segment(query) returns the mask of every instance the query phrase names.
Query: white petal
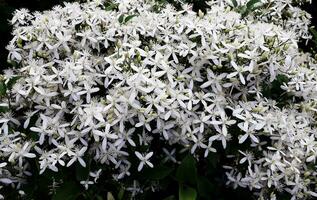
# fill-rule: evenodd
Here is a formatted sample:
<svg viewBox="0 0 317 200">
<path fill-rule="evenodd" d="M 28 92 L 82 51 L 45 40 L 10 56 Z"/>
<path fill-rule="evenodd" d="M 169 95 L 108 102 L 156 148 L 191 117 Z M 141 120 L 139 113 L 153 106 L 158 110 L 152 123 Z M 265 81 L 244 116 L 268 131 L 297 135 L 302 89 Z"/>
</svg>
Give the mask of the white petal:
<svg viewBox="0 0 317 200">
<path fill-rule="evenodd" d="M 144 165 L 143 161 L 142 163 L 141 161 L 138 167 L 138 171 L 141 171 Z"/>
<path fill-rule="evenodd" d="M 149 152 L 145 157 L 145 159 L 149 159 L 153 154 L 153 152 Z"/>
<path fill-rule="evenodd" d="M 140 160 L 143 160 L 143 156 L 141 155 L 142 154 L 136 151 L 135 154 Z"/>
<path fill-rule="evenodd" d="M 241 144 L 247 139 L 248 135 L 249 134 L 244 134 L 241 138 L 240 136 L 239 143 L 240 144 Z"/>
<path fill-rule="evenodd" d="M 84 167 L 86 167 L 86 164 L 82 158 L 78 157 L 78 160 L 80 164 Z"/>
<path fill-rule="evenodd" d="M 5 184 L 11 184 L 13 181 L 7 178 L 0 178 L 0 182 L 4 183 Z"/>
</svg>

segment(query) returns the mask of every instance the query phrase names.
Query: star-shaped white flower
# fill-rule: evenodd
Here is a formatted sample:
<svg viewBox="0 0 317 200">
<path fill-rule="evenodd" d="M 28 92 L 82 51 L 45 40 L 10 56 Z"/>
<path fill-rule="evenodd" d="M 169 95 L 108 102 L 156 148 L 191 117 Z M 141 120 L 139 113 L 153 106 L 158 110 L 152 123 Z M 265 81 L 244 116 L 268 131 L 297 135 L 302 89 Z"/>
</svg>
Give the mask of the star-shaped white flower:
<svg viewBox="0 0 317 200">
<path fill-rule="evenodd" d="M 148 160 L 152 157 L 153 153 L 154 152 L 150 152 L 145 155 L 145 156 L 141 154 L 142 153 L 136 151 L 135 154 L 139 159 L 140 161 L 138 168 L 138 171 L 141 171 L 144 166 L 144 165 L 148 165 L 149 167 L 153 168 L 153 164 Z"/>
</svg>

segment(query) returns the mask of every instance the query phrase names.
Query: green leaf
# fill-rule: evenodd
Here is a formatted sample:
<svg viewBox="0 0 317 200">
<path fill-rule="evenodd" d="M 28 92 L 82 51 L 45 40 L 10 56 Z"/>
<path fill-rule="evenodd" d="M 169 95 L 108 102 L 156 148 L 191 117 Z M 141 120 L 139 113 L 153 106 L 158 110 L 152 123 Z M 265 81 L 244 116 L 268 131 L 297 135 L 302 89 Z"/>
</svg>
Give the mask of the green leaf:
<svg viewBox="0 0 317 200">
<path fill-rule="evenodd" d="M 12 89 L 13 85 L 22 77 L 20 76 L 14 76 L 16 77 L 12 77 L 8 82 L 6 86 L 8 90 Z"/>
<path fill-rule="evenodd" d="M 194 158 L 190 155 L 187 155 L 182 161 L 182 162 L 178 168 L 177 167 L 176 176 L 177 180 L 184 183 L 188 183 L 194 185 L 196 184 L 197 174 L 196 162 Z"/>
<path fill-rule="evenodd" d="M 6 93 L 6 91 L 7 89 L 5 84 L 4 81 L 0 81 L 0 96 L 4 96 Z"/>
<path fill-rule="evenodd" d="M 19 63 L 15 61 L 11 60 L 7 60 L 7 64 L 14 68 L 18 67 L 19 65 Z"/>
<path fill-rule="evenodd" d="M 309 29 L 313 36 L 313 41 L 317 46 L 317 31 L 313 28 L 311 28 Z"/>
<path fill-rule="evenodd" d="M 260 0 L 251 0 L 246 4 L 248 9 L 248 10 L 252 10 L 254 8 L 255 4 L 261 2 Z"/>
<path fill-rule="evenodd" d="M 249 13 L 257 9 L 259 7 L 255 6 L 255 5 L 260 2 L 262 1 L 259 0 L 250 0 L 246 5 L 241 7 L 240 10 L 240 11 L 242 18 L 246 17 Z"/>
<path fill-rule="evenodd" d="M 235 0 L 231 0 L 235 8 L 236 6 L 237 8 L 238 4 L 236 0 Z"/>
<path fill-rule="evenodd" d="M 170 195 L 172 196 L 169 196 L 163 199 L 164 200 L 176 200 L 175 196 L 174 195 Z"/>
<path fill-rule="evenodd" d="M 122 24 L 124 20 L 124 15 L 122 15 L 124 14 L 120 15 L 118 19 L 119 23 L 121 23 Z"/>
<path fill-rule="evenodd" d="M 316 40 L 317 38 L 317 32 L 314 28 L 310 28 L 310 30 L 313 35 Z"/>
<path fill-rule="evenodd" d="M 124 196 L 124 192 L 125 192 L 124 188 L 121 187 L 119 193 L 118 191 L 118 195 L 116 196 L 118 196 L 118 200 L 122 200 Z"/>
<path fill-rule="evenodd" d="M 214 186 L 206 177 L 200 176 L 197 179 L 197 184 L 198 194 L 203 197 L 207 199 L 209 199 L 212 194 L 213 194 L 215 190 Z"/>
<path fill-rule="evenodd" d="M 133 18 L 139 15 L 130 15 L 128 16 L 124 19 L 124 23 L 126 23 Z"/>
<path fill-rule="evenodd" d="M 103 200 L 102 196 L 98 195 L 96 196 L 96 200 Z"/>
<path fill-rule="evenodd" d="M 118 8 L 118 4 L 112 3 L 108 3 L 110 4 L 105 5 L 105 9 L 106 11 L 110 11 L 114 10 Z"/>
<path fill-rule="evenodd" d="M 109 193 L 108 191 L 107 196 L 107 200 L 115 200 L 115 199 L 110 191 Z"/>
<path fill-rule="evenodd" d="M 0 106 L 0 113 L 4 113 L 9 111 L 9 108 L 8 107 Z"/>
<path fill-rule="evenodd" d="M 147 179 L 158 180 L 160 180 L 168 176 L 173 170 L 173 168 L 164 166 L 165 165 L 161 165 L 153 168 L 147 168 L 143 170 L 143 175 L 141 176 Z"/>
<path fill-rule="evenodd" d="M 76 199 L 80 194 L 80 189 L 78 185 L 75 182 L 71 181 L 67 181 L 69 182 L 64 182 L 57 190 L 55 194 L 54 196 L 53 194 L 52 200 L 76 200 Z"/>
<path fill-rule="evenodd" d="M 197 194 L 196 190 L 190 187 L 183 186 L 181 183 L 179 186 L 179 200 L 196 200 L 197 196 Z"/>
</svg>

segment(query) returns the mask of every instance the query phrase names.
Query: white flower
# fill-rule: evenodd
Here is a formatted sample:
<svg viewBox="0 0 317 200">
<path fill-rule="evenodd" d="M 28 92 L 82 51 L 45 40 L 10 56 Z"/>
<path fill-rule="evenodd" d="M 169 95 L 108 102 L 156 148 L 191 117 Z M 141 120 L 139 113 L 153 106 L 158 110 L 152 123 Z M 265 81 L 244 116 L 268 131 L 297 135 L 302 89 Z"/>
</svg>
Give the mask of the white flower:
<svg viewBox="0 0 317 200">
<path fill-rule="evenodd" d="M 84 186 L 86 191 L 87 189 L 88 191 L 89 185 L 95 184 L 94 183 L 94 182 L 89 180 L 84 180 L 86 181 L 80 181 L 80 184 Z"/>
<path fill-rule="evenodd" d="M 81 165 L 81 166 L 86 167 L 86 163 L 85 162 L 82 158 L 82 157 L 87 149 L 87 147 L 85 146 L 83 147 L 78 151 L 72 152 L 73 151 L 69 152 L 70 157 L 71 156 L 73 156 L 69 161 L 66 166 L 68 167 L 73 164 L 77 159 Z"/>
<path fill-rule="evenodd" d="M 236 71 L 233 72 L 227 75 L 227 78 L 231 78 L 237 75 L 238 75 L 240 80 L 243 85 L 247 84 L 246 83 L 243 73 L 248 71 L 251 72 L 252 70 L 252 66 L 245 67 L 243 66 L 238 66 L 235 61 L 231 61 L 231 65 Z"/>
<path fill-rule="evenodd" d="M 163 152 L 165 153 L 165 157 L 163 161 L 164 163 L 168 161 L 173 161 L 171 162 L 176 163 L 178 162 L 175 157 L 176 150 L 175 148 L 170 152 L 165 148 L 163 148 Z"/>
<path fill-rule="evenodd" d="M 95 172 L 89 172 L 89 176 L 94 178 L 94 182 L 96 183 L 98 179 L 99 179 L 102 172 L 102 170 L 100 169 Z"/>
<path fill-rule="evenodd" d="M 238 127 L 246 133 L 239 138 L 239 142 L 240 144 L 244 142 L 249 136 L 253 142 L 258 143 L 259 143 L 259 139 L 253 134 L 255 133 L 254 129 L 255 131 L 254 127 L 249 127 L 245 126 L 244 127 L 242 123 L 240 123 L 239 122 Z"/>
<path fill-rule="evenodd" d="M 136 194 L 140 193 L 144 192 L 143 191 L 140 187 L 139 183 L 135 180 L 133 181 L 133 185 L 132 187 L 128 187 L 126 190 L 132 193 L 133 194 L 131 194 L 133 198 Z"/>
<path fill-rule="evenodd" d="M 150 161 L 149 163 L 149 159 L 153 156 L 153 152 L 150 152 L 148 153 L 144 156 L 140 153 L 136 151 L 135 154 L 138 158 L 139 158 L 140 162 L 138 166 L 138 171 L 141 171 L 144 165 L 148 165 L 149 167 L 153 168 L 153 165 Z"/>
<path fill-rule="evenodd" d="M 107 147 L 107 140 L 110 139 L 116 139 L 119 137 L 116 135 L 111 133 L 110 130 L 110 124 L 107 123 L 104 131 L 94 130 L 93 129 L 93 134 L 98 135 L 96 136 L 101 136 L 103 139 L 102 143 L 102 147 L 105 151 Z"/>
</svg>

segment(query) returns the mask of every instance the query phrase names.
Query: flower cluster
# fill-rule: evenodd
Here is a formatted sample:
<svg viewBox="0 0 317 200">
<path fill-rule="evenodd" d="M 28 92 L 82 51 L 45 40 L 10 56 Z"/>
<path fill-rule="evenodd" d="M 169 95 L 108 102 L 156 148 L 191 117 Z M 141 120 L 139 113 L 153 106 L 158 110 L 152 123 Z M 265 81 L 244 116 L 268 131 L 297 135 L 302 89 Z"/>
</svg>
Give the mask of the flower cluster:
<svg viewBox="0 0 317 200">
<path fill-rule="evenodd" d="M 166 157 L 161 161 L 178 163 L 177 156 L 185 150 L 202 158 L 218 151 L 214 144 L 219 143 L 224 149 L 235 142 L 242 147 L 238 152 L 233 152 L 234 161 L 226 167 L 229 185 L 251 188 L 263 198 L 269 194 L 274 199 L 274 192 L 285 191 L 291 194 L 295 200 L 316 196 L 316 186 L 317 130 L 315 125 L 317 104 L 317 62 L 307 54 L 301 53 L 297 45 L 298 39 L 310 39 L 308 29 L 310 16 L 295 5 L 304 1 L 279 0 L 271 1 L 263 0 L 252 6 L 253 13 L 241 12 L 251 6 L 244 0 L 236 1 L 214 0 L 209 2 L 210 8 L 205 13 L 192 11 L 190 5 L 183 5 L 181 12 L 168 5 L 155 9 L 156 2 L 135 0 L 114 0 L 115 9 L 106 9 L 102 0 L 96 0 L 83 4 L 73 3 L 55 7 L 50 11 L 29 13 L 26 9 L 17 10 L 11 22 L 14 27 L 13 38 L 8 46 L 10 63 L 16 63 L 19 67 L 7 70 L 1 79 L 7 87 L 7 93 L 1 100 L 1 106 L 7 109 L 1 113 L 0 152 L 0 183 L 20 187 L 24 176 L 31 176 L 29 160 L 36 159 L 42 173 L 46 170 L 58 171 L 61 166 L 69 167 L 77 162 L 83 167 L 87 167 L 87 155 L 96 163 L 113 167 L 113 179 L 120 180 L 129 175 L 132 167 L 140 171 L 144 168 L 155 166 L 154 158 Z M 287 79 L 281 87 L 288 98 L 281 107 L 277 99 L 271 99 L 263 94 L 264 88 L 281 77 Z M 97 181 L 102 170 L 93 168 L 89 179 L 80 182 L 86 189 Z M 165 146 L 161 150 L 155 149 L 151 144 L 158 140 Z M 173 145 L 181 145 L 184 149 L 180 152 L 174 151 Z M 139 163 L 132 163 L 133 159 L 139 159 Z"/>
</svg>

